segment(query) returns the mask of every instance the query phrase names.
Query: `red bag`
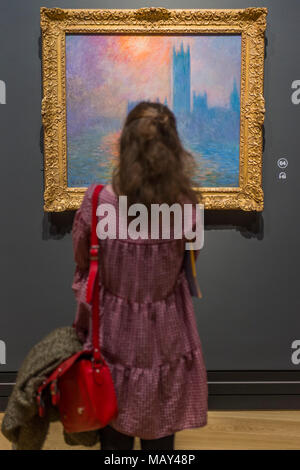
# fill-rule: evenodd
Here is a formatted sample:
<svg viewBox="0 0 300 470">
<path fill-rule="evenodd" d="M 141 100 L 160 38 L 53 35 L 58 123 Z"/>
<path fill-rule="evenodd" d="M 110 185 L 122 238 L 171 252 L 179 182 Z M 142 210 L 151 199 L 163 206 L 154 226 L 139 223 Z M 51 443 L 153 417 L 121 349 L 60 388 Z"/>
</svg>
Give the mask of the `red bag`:
<svg viewBox="0 0 300 470">
<path fill-rule="evenodd" d="M 45 406 L 41 393 L 50 382 L 51 398 L 52 404 L 58 405 L 61 421 L 67 433 L 88 431 L 102 428 L 118 415 L 117 399 L 112 378 L 109 368 L 100 351 L 99 328 L 99 282 L 98 259 L 99 242 L 96 231 L 97 219 L 96 212 L 99 192 L 103 189 L 103 185 L 97 185 L 93 194 L 91 239 L 90 254 L 90 264 L 86 300 L 89 304 L 92 300 L 92 310 L 93 320 L 92 324 L 93 344 L 93 350 L 80 350 L 59 365 L 43 383 L 38 389 L 37 398 L 39 409 L 39 416 L 45 416 Z"/>
</svg>

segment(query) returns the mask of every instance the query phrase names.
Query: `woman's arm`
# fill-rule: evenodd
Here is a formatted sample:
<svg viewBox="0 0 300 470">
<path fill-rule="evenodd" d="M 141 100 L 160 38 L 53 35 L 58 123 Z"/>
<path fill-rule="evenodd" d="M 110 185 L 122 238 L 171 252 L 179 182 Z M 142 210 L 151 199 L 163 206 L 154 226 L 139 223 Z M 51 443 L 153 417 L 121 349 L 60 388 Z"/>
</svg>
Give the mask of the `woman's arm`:
<svg viewBox="0 0 300 470">
<path fill-rule="evenodd" d="M 72 237 L 74 258 L 76 265 L 72 285 L 72 289 L 74 293 L 77 303 L 75 318 L 72 326 L 75 327 L 77 335 L 81 342 L 85 342 L 90 329 L 91 313 L 91 306 L 86 303 L 85 294 L 86 296 L 86 286 L 89 269 L 89 253 L 90 241 L 91 219 L 93 184 L 86 191 L 81 206 L 77 211 L 74 218 L 72 230 Z"/>
<path fill-rule="evenodd" d="M 72 230 L 72 235 L 73 251 L 75 263 L 78 268 L 83 271 L 89 268 L 89 255 L 90 233 L 89 227 L 86 223 L 85 219 L 82 214 L 82 205 L 77 211 L 74 218 Z"/>
<path fill-rule="evenodd" d="M 72 230 L 72 236 L 74 259 L 77 267 L 82 271 L 89 269 L 89 251 L 90 241 L 91 227 L 92 195 L 95 184 L 93 184 L 88 187 L 86 191 L 81 205 L 77 211 L 74 218 Z"/>
</svg>

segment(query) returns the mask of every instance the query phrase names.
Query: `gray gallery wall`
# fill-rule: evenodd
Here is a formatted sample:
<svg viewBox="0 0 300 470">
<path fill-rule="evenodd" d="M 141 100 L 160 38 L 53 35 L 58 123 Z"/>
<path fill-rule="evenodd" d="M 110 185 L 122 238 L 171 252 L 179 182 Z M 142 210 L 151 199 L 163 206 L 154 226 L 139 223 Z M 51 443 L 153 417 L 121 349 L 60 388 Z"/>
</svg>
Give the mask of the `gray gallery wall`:
<svg viewBox="0 0 300 470">
<path fill-rule="evenodd" d="M 251 6 L 263 6 L 269 9 L 267 17 L 264 96 L 266 100 L 263 165 L 263 185 L 265 196 L 265 208 L 262 214 L 224 213 L 206 213 L 205 247 L 199 258 L 198 267 L 199 278 L 204 297 L 194 302 L 200 336 L 208 370 L 299 370 L 300 364 L 292 362 L 292 342 L 300 338 L 299 301 L 300 288 L 299 267 L 299 236 L 300 228 L 298 202 L 300 160 L 299 155 L 299 123 L 300 107 L 292 83 L 299 79 L 300 2 L 296 0 L 234 1 L 167 1 L 141 3 L 136 1 L 56 0 L 0 0 L 0 78 L 6 85 L 6 104 L 0 104 L 1 231 L 0 236 L 0 339 L 6 344 L 6 364 L 0 364 L 0 372 L 17 371 L 25 355 L 33 345 L 51 330 L 73 322 L 75 306 L 71 285 L 74 268 L 70 230 L 73 214 L 58 214 L 54 216 L 43 212 L 43 167 L 41 117 L 41 91 L 40 6 L 70 8 L 136 8 L 146 6 L 163 6 L 169 8 L 243 8 Z M 279 169 L 276 161 L 282 157 L 288 158 L 287 180 L 278 179 Z"/>
</svg>

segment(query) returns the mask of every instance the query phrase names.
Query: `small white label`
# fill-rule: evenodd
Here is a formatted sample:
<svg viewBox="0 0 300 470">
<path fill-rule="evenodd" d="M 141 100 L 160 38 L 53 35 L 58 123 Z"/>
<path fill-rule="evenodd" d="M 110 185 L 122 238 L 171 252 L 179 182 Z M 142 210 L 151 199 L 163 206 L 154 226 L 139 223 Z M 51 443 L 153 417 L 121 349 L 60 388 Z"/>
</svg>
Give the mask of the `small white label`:
<svg viewBox="0 0 300 470">
<path fill-rule="evenodd" d="M 278 178 L 282 180 L 286 180 L 287 178 L 287 174 L 284 172 L 280 172 L 278 176 Z"/>
<path fill-rule="evenodd" d="M 287 168 L 288 164 L 288 160 L 285 158 L 283 157 L 278 159 L 277 164 L 280 169 L 284 169 Z"/>
</svg>

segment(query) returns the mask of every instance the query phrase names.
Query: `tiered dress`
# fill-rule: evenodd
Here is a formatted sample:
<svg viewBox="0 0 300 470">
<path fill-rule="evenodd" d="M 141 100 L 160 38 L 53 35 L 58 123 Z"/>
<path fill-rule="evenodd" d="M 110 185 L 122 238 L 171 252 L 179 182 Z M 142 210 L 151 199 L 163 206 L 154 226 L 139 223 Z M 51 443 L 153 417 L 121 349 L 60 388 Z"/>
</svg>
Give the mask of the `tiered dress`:
<svg viewBox="0 0 300 470">
<path fill-rule="evenodd" d="M 117 238 L 99 239 L 100 249 L 99 257 L 100 267 L 100 338 L 101 352 L 111 371 L 118 401 L 119 415 L 108 424 L 119 432 L 144 439 L 157 439 L 187 428 L 197 428 L 207 425 L 208 394 L 206 369 L 188 282 L 182 265 L 186 239 L 134 239 L 129 237 L 122 239 Z M 85 303 L 86 281 L 88 276 L 92 197 L 95 183 L 87 188 L 83 201 L 74 218 L 72 236 L 76 268 L 72 287 L 77 300 L 75 323 L 77 333 L 85 348 L 92 348 L 91 324 L 92 318 L 90 306 Z M 118 218 L 119 210 L 118 199 L 109 183 L 101 190 L 98 204 L 113 204 Z"/>
</svg>

